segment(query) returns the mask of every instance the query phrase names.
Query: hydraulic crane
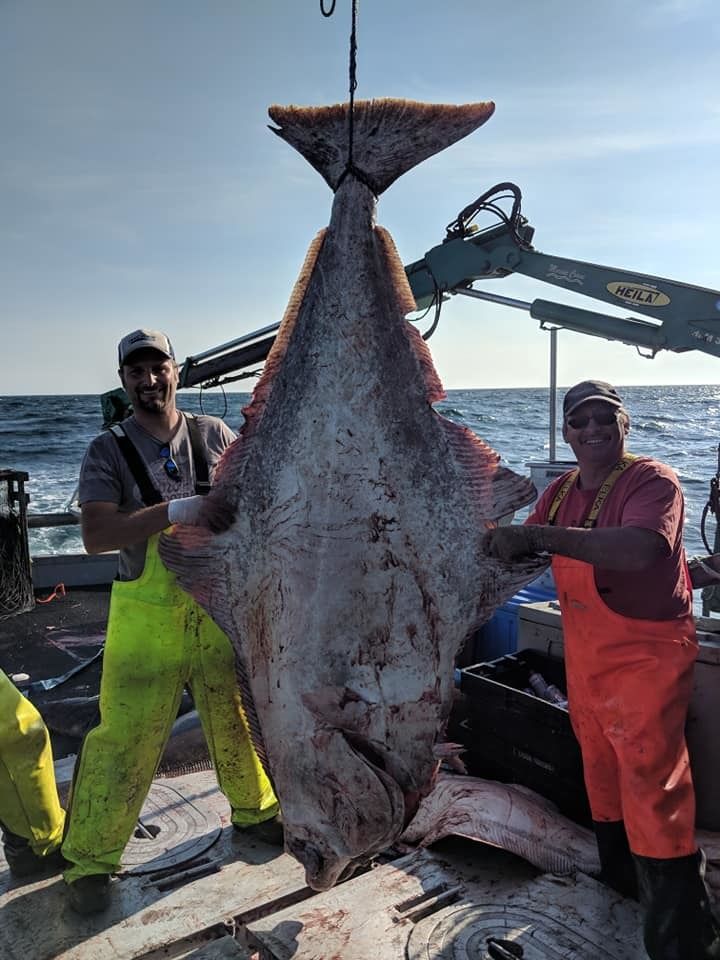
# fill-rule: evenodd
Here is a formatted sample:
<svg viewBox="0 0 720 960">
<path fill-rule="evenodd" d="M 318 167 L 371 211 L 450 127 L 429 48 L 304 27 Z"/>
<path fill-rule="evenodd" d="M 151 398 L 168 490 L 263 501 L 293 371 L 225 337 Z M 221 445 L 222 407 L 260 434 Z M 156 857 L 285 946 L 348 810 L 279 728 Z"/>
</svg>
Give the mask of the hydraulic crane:
<svg viewBox="0 0 720 960">
<path fill-rule="evenodd" d="M 543 328 L 566 329 L 632 345 L 652 356 L 663 350 L 678 352 L 696 350 L 720 357 L 720 291 L 608 266 L 544 254 L 532 247 L 533 229 L 521 213 L 521 191 L 511 182 L 492 187 L 460 212 L 447 228 L 445 240 L 425 253 L 424 257 L 405 267 L 418 310 L 436 307 L 436 318 L 443 301 L 452 295 L 464 295 L 527 311 Z M 278 325 L 271 325 L 184 360 L 180 373 L 180 387 L 218 385 L 255 374 L 247 370 L 263 361 L 271 348 Z M 504 277 L 514 273 L 522 274 L 607 303 L 625 306 L 652 319 L 613 316 L 543 299 L 527 302 L 477 290 L 474 281 Z M 479 231 L 473 222 L 479 214 L 490 214 L 499 222 Z M 509 212 L 500 204 L 512 200 Z"/>
</svg>

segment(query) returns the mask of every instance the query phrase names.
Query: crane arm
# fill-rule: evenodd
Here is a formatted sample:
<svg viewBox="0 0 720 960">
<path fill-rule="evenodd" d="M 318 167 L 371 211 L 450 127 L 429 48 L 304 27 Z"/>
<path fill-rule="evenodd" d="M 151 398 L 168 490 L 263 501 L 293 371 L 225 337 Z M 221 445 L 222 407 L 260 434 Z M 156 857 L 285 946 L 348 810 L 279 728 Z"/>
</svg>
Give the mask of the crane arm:
<svg viewBox="0 0 720 960">
<path fill-rule="evenodd" d="M 526 310 L 542 327 L 547 324 L 647 349 L 651 357 L 661 350 L 680 352 L 695 350 L 720 357 L 720 291 L 608 266 L 543 254 L 532 246 L 534 231 L 520 212 L 521 191 L 514 184 L 506 183 L 493 187 L 463 210 L 448 227 L 445 240 L 425 253 L 423 258 L 405 266 L 408 279 L 419 311 L 441 301 L 445 296 L 459 294 Z M 180 372 L 180 387 L 220 384 L 256 374 L 246 369 L 264 361 L 272 345 L 279 323 L 254 332 L 185 360 Z M 478 290 L 473 285 L 476 281 L 503 277 L 515 272 L 609 304 L 624 305 L 650 318 L 616 317 L 540 298 L 528 303 Z M 471 221 L 482 212 L 492 214 L 501 222 L 479 232 Z M 503 211 L 499 201 L 513 197 L 511 213 Z"/>
<path fill-rule="evenodd" d="M 653 319 L 647 321 L 633 317 L 621 318 L 538 298 L 529 304 L 483 293 L 479 298 L 524 308 L 539 322 L 649 349 L 652 355 L 664 349 L 676 352 L 697 350 L 720 357 L 720 291 L 609 266 L 548 255 L 538 251 L 531 244 L 534 231 L 520 213 L 520 191 L 514 184 L 500 184 L 490 190 L 462 212 L 448 228 L 446 239 L 406 268 L 418 309 L 426 307 L 441 294 L 463 293 L 477 296 L 479 292 L 470 286 L 477 280 L 496 278 L 518 273 L 615 306 L 624 305 Z M 502 224 L 474 233 L 471 221 L 478 212 L 489 210 L 497 214 Z M 510 192 L 516 200 L 508 217 L 497 206 L 497 194 Z"/>
</svg>

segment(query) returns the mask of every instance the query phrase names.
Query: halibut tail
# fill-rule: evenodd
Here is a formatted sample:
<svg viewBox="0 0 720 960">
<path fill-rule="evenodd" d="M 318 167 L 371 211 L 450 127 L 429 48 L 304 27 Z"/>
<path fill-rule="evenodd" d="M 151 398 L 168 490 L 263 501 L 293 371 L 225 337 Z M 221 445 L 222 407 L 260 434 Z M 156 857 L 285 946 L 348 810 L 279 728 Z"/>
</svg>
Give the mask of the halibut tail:
<svg viewBox="0 0 720 960">
<path fill-rule="evenodd" d="M 493 114 L 495 105 L 490 101 L 462 105 L 432 104 L 402 99 L 381 99 L 355 102 L 353 114 L 353 143 L 352 172 L 378 196 L 407 170 L 466 136 L 482 125 Z M 335 193 L 348 167 L 349 131 L 349 103 L 318 107 L 282 106 L 274 105 L 269 108 L 269 116 L 278 126 L 269 128 L 298 150 L 323 177 Z"/>
</svg>

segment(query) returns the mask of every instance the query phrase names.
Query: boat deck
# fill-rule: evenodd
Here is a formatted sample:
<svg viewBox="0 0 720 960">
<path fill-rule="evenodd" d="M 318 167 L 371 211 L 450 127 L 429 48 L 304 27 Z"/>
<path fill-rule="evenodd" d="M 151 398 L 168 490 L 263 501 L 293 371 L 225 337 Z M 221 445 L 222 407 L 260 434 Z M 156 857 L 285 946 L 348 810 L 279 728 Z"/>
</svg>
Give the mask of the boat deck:
<svg viewBox="0 0 720 960">
<path fill-rule="evenodd" d="M 37 602 L 34 609 L 0 621 L 0 668 L 9 676 L 27 674 L 28 681 L 16 681 L 17 685 L 39 709 L 49 727 L 55 760 L 75 752 L 88 722 L 95 718 L 88 699 L 98 695 L 102 657 L 90 662 L 100 652 L 104 643 L 109 601 L 109 586 L 80 588 L 68 588 L 66 593 L 45 603 Z M 88 665 L 66 680 L 46 690 L 34 688 L 28 684 L 57 679 L 86 663 Z M 51 596 L 52 590 L 37 591 L 38 600 Z"/>
<path fill-rule="evenodd" d="M 523 946 L 525 959 L 572 957 L 576 960 L 633 960 L 643 956 L 638 908 L 582 874 L 560 877 L 543 874 L 513 854 L 463 838 L 448 838 L 429 850 L 406 848 L 389 851 L 367 871 L 324 893 L 315 893 L 305 885 L 303 869 L 293 858 L 260 842 L 233 838 L 227 801 L 218 790 L 212 770 L 156 779 L 142 812 L 143 835 L 132 838 L 125 853 L 122 872 L 112 880 L 112 905 L 104 915 L 79 918 L 68 906 L 63 880 L 58 876 L 23 884 L 13 882 L 0 852 L 0 956 L 5 960 L 154 960 L 158 958 L 252 958 L 256 960 L 467 960 L 484 957 L 487 937 L 508 938 Z M 0 666 L 9 674 L 28 673 L 30 683 L 59 677 L 92 659 L 102 648 L 110 594 L 107 586 L 74 588 L 31 611 L 0 622 Z M 72 714 L 99 691 L 100 660 L 95 660 L 75 675 L 47 690 L 34 688 L 29 694 L 45 717 L 62 721 L 51 729 L 60 796 L 66 798 L 79 739 Z"/>
<path fill-rule="evenodd" d="M 38 591 L 34 609 L 0 621 L 0 666 L 7 673 L 27 673 L 32 681 L 60 675 L 95 653 L 104 640 L 109 603 L 109 586 L 68 588 L 66 593 L 47 602 L 40 602 L 53 591 Z M 91 676 L 81 676 L 77 679 L 62 686 L 62 696 L 79 695 L 98 684 L 91 682 Z M 95 680 L 100 669 L 95 666 Z"/>
<path fill-rule="evenodd" d="M 525 960 L 569 958 L 576 960 L 638 960 L 642 955 L 639 908 L 583 874 L 561 877 L 541 873 L 512 854 L 462 838 L 442 840 L 431 850 L 394 850 L 378 860 L 373 868 L 321 894 L 306 887 L 302 868 L 292 857 L 258 841 L 234 839 L 226 800 L 217 789 L 212 771 L 155 781 L 140 820 L 157 836 L 133 837 L 125 853 L 122 872 L 112 880 L 112 904 L 103 915 L 81 918 L 69 908 L 60 876 L 23 884 L 13 883 L 0 856 L 0 955 L 6 960 L 143 960 L 230 957 L 261 960 L 474 960 L 487 956 L 486 942 L 489 937 L 509 939 L 523 947 Z M 67 762 L 57 765 L 61 791 L 73 764 Z"/>
</svg>

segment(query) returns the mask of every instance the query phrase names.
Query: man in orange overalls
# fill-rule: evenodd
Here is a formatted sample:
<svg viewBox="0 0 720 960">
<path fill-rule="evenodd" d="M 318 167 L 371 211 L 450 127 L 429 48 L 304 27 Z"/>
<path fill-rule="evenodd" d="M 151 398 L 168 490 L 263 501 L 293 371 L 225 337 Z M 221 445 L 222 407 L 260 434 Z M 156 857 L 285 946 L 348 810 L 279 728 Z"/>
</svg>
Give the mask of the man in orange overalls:
<svg viewBox="0 0 720 960">
<path fill-rule="evenodd" d="M 550 553 L 562 615 L 570 718 L 582 750 L 585 779 L 605 882 L 626 895 L 638 895 L 644 910 L 644 941 L 650 960 L 703 960 L 720 957 L 720 928 L 711 911 L 704 879 L 704 857 L 695 840 L 695 800 L 684 730 L 698 648 L 692 611 L 691 587 L 682 540 L 684 501 L 677 477 L 669 467 L 650 458 L 630 455 L 624 448 L 631 421 L 616 390 L 607 382 L 592 380 L 574 385 L 564 397 L 563 436 L 574 452 L 579 467 L 554 481 L 539 499 L 525 526 L 501 526 L 487 535 L 486 550 L 509 563 L 529 554 Z"/>
</svg>

